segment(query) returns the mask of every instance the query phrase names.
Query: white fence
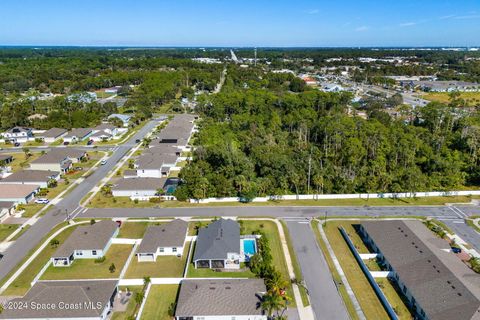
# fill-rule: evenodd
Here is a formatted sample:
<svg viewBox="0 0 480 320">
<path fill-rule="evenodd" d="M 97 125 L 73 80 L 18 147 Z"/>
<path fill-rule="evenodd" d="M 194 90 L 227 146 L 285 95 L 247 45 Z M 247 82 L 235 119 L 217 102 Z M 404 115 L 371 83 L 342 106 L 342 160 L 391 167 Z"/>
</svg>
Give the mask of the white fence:
<svg viewBox="0 0 480 320">
<path fill-rule="evenodd" d="M 444 191 L 422 192 L 394 193 L 373 193 L 369 194 L 365 193 L 357 194 L 321 194 L 299 195 L 276 195 L 264 197 L 257 197 L 251 200 L 251 202 L 262 202 L 282 200 L 305 200 L 350 199 L 371 199 L 394 198 L 430 197 L 449 196 L 473 196 L 480 195 L 480 190 L 469 190 L 465 191 Z M 188 199 L 192 203 L 213 203 L 236 202 L 243 200 L 239 197 L 228 197 L 226 198 L 218 198 L 194 199 Z"/>
</svg>

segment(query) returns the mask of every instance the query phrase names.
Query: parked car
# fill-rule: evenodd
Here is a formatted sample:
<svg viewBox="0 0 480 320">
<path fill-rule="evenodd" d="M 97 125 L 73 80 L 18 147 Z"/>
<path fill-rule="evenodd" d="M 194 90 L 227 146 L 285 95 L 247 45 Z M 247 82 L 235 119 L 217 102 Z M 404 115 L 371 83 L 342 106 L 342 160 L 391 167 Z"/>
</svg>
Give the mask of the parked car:
<svg viewBox="0 0 480 320">
<path fill-rule="evenodd" d="M 82 171 L 83 169 L 83 167 L 74 167 L 74 170 L 77 171 Z"/>
<path fill-rule="evenodd" d="M 135 142 L 136 143 L 140 143 L 142 141 L 140 139 L 136 139 Z"/>
<path fill-rule="evenodd" d="M 37 198 L 39 199 L 35 199 L 35 203 L 38 204 L 48 204 L 49 202 L 49 200 L 45 198 Z"/>
<path fill-rule="evenodd" d="M 89 140 L 87 143 L 87 145 L 89 145 L 93 144 L 94 141 L 93 140 Z"/>
<path fill-rule="evenodd" d="M 16 147 L 19 147 L 21 145 L 19 144 L 21 143 L 18 142 L 14 143 L 15 148 Z"/>
<path fill-rule="evenodd" d="M 452 249 L 452 252 L 457 254 L 462 252 L 461 248 L 455 247 L 450 248 Z"/>
<path fill-rule="evenodd" d="M 105 165 L 107 163 L 107 159 L 103 159 L 102 161 L 101 159 L 101 165 Z"/>
<path fill-rule="evenodd" d="M 63 145 L 69 145 L 71 143 L 67 142 L 64 142 Z"/>
</svg>

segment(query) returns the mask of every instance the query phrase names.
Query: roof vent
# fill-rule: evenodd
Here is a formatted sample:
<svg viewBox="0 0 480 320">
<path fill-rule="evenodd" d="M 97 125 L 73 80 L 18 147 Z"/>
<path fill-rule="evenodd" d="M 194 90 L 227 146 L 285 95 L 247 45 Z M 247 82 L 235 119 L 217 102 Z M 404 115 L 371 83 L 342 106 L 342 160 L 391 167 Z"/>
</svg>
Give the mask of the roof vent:
<svg viewBox="0 0 480 320">
<path fill-rule="evenodd" d="M 215 290 L 215 287 L 209 287 L 210 290 Z"/>
<path fill-rule="evenodd" d="M 226 287 L 225 288 L 225 289 L 230 290 L 232 288 L 228 286 Z"/>
<path fill-rule="evenodd" d="M 462 296 L 462 295 L 459 291 L 457 294 L 458 296 Z"/>
</svg>

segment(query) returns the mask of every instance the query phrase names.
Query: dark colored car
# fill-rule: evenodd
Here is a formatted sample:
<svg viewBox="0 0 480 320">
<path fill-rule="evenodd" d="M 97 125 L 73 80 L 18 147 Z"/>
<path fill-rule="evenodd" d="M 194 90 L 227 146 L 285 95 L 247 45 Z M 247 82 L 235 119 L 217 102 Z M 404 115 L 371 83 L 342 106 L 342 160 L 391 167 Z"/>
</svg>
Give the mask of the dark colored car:
<svg viewBox="0 0 480 320">
<path fill-rule="evenodd" d="M 93 140 L 89 140 L 87 143 L 87 145 L 89 145 L 93 144 L 94 141 Z"/>
<path fill-rule="evenodd" d="M 63 145 L 69 145 L 69 142 L 64 142 Z"/>
<path fill-rule="evenodd" d="M 21 144 L 17 142 L 13 145 L 16 147 L 19 147 L 20 145 Z"/>
<path fill-rule="evenodd" d="M 140 139 L 136 139 L 135 142 L 136 143 L 140 143 L 142 141 Z"/>
<path fill-rule="evenodd" d="M 457 254 L 462 252 L 461 248 L 455 247 L 450 248 L 452 249 L 452 252 Z"/>
</svg>

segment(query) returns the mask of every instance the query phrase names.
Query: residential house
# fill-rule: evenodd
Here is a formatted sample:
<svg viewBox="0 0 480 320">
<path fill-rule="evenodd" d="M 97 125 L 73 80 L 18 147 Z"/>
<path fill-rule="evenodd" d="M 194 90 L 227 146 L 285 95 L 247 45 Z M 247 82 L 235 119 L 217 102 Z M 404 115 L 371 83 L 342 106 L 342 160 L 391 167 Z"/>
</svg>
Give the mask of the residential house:
<svg viewBox="0 0 480 320">
<path fill-rule="evenodd" d="M 131 119 L 131 115 L 123 114 L 112 114 L 108 116 L 109 121 L 110 120 L 116 118 L 122 121 L 124 127 L 128 127 Z"/>
<path fill-rule="evenodd" d="M 185 221 L 180 219 L 176 219 L 172 221 L 158 226 L 149 226 L 146 231 L 144 236 L 136 252 L 138 262 L 149 262 L 156 261 L 157 257 L 160 256 L 170 255 L 181 256 L 185 245 L 188 228 L 188 223 Z"/>
<path fill-rule="evenodd" d="M 73 143 L 77 143 L 83 141 L 93 134 L 93 130 L 90 128 L 76 128 L 74 129 L 73 129 L 69 132 L 63 137 L 64 142 Z"/>
<path fill-rule="evenodd" d="M 415 318 L 423 320 L 447 320 L 451 319 L 462 320 L 480 319 L 480 276 L 470 269 L 451 251 L 449 243 L 437 237 L 419 221 L 399 220 L 390 220 L 388 221 L 367 221 L 360 224 L 360 233 L 368 247 L 372 249 L 377 255 L 377 259 L 389 272 L 389 278 L 394 281 L 403 294 L 408 306 L 415 312 Z"/>
<path fill-rule="evenodd" d="M 170 170 L 170 168 L 176 165 L 178 159 L 176 155 L 168 154 L 157 154 L 145 153 L 138 158 L 135 162 L 134 166 L 137 171 L 137 176 L 141 177 L 152 178 L 157 178 L 166 177 Z"/>
<path fill-rule="evenodd" d="M 179 294 L 175 312 L 175 320 L 181 320 L 267 320 L 267 316 L 260 306 L 263 296 L 266 292 L 266 287 L 262 279 L 204 279 L 200 280 L 184 280 L 181 282 Z"/>
<path fill-rule="evenodd" d="M 0 184 L 0 201 L 13 202 L 17 204 L 25 204 L 29 202 L 34 199 L 35 195 L 39 190 L 39 186 L 35 185 L 25 184 L 26 185 L 18 184 Z"/>
<path fill-rule="evenodd" d="M 50 181 L 53 180 L 59 181 L 60 177 L 60 172 L 56 171 L 40 170 L 22 170 L 15 172 L 5 178 L 0 180 L 0 184 L 27 184 L 40 186 L 40 188 L 47 188 Z"/>
<path fill-rule="evenodd" d="M 240 246 L 241 242 L 240 237 L 240 227 L 237 221 L 223 218 L 213 222 L 205 228 L 201 228 L 198 233 L 193 261 L 196 268 L 227 269 L 239 269 L 242 256 Z"/>
<path fill-rule="evenodd" d="M 112 240 L 118 233 L 118 224 L 111 220 L 103 220 L 87 226 L 80 226 L 75 229 L 70 236 L 56 251 L 51 258 L 52 265 L 55 267 L 69 267 L 75 259 L 95 259 L 103 257 L 107 252 L 111 244 Z"/>
<path fill-rule="evenodd" d="M 48 143 L 52 143 L 57 140 L 65 136 L 69 132 L 65 129 L 61 128 L 52 128 L 38 135 L 37 138 L 41 138 L 44 142 Z"/>
<path fill-rule="evenodd" d="M 24 143 L 28 141 L 33 139 L 33 131 L 31 128 L 21 127 L 14 127 L 5 132 L 4 132 L 3 136 L 5 140 L 14 143 L 18 142 L 19 143 Z"/>
<path fill-rule="evenodd" d="M 67 172 L 72 166 L 72 164 L 80 162 L 83 158 L 87 157 L 87 153 L 83 150 L 78 149 L 74 148 L 54 148 L 47 153 L 34 160 L 30 164 L 30 170 L 44 170 L 57 171 L 63 173 Z"/>
<path fill-rule="evenodd" d="M 142 200 L 147 200 L 158 195 L 158 190 L 163 188 L 166 180 L 165 178 L 146 178 L 137 177 L 133 178 L 126 178 L 120 179 L 113 184 L 112 191 L 113 196 L 118 197 L 127 197 L 134 198 Z"/>
<path fill-rule="evenodd" d="M 0 315 L 0 319 L 73 319 L 106 320 L 112 309 L 114 300 L 118 291 L 117 284 L 118 280 L 75 280 L 73 281 L 37 281 L 29 290 L 24 297 L 19 298 L 15 298 L 4 304 L 3 312 Z M 21 308 L 17 306 L 26 306 Z"/>
<path fill-rule="evenodd" d="M 10 216 L 15 212 L 16 203 L 12 201 L 0 201 L 0 223 L 7 219 Z"/>
</svg>

